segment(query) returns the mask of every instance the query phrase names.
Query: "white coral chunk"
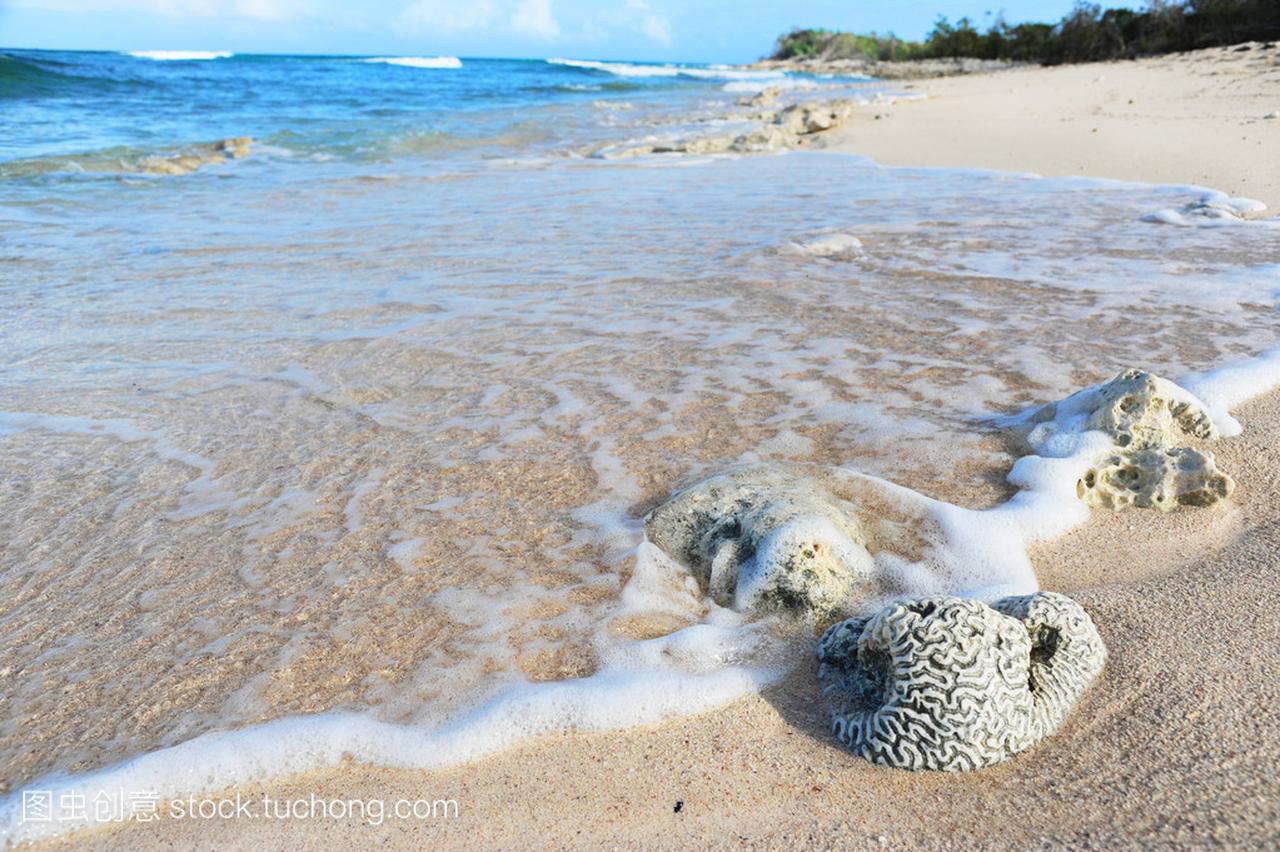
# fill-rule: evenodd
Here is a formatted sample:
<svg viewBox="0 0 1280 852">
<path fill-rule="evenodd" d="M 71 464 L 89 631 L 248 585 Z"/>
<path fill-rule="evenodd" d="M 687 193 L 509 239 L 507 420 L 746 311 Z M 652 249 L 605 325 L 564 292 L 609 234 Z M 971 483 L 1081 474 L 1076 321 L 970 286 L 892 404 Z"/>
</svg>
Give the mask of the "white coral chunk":
<svg viewBox="0 0 1280 852">
<path fill-rule="evenodd" d="M 831 708 L 834 732 L 843 743 L 873 762 L 906 769 L 970 770 L 992 765 L 1034 745 L 1057 729 L 1081 694 L 1102 669 L 1106 654 L 1104 645 L 1084 608 L 1062 594 L 1043 593 L 1003 599 L 990 606 L 974 600 L 942 596 L 917 598 L 892 605 L 873 616 L 842 621 L 826 631 L 818 650 L 821 686 Z"/>
<path fill-rule="evenodd" d="M 686 490 L 648 515 L 644 525 L 649 540 L 690 570 L 718 604 L 746 612 L 789 611 L 820 618 L 840 611 L 862 582 L 872 574 L 873 564 L 852 506 L 806 475 L 778 467 L 754 467 L 714 477 Z"/>
</svg>

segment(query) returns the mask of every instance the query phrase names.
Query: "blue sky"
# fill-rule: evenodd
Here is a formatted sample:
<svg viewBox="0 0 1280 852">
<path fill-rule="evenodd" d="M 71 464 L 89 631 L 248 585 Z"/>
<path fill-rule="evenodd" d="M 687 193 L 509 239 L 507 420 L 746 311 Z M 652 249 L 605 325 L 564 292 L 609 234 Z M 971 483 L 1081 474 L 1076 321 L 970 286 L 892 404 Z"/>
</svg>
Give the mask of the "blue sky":
<svg viewBox="0 0 1280 852">
<path fill-rule="evenodd" d="M 796 25 L 888 32 L 915 39 L 926 33 L 939 12 L 955 19 L 966 14 L 981 24 L 1002 9 L 1007 20 L 1058 20 L 1069 8 L 1072 0 L 1032 0 L 1000 4 L 957 0 L 935 0 L 896 2 L 861 0 L 487 0 L 185 0 L 0 0 L 0 46 L 96 49 L 232 50 L 242 52 L 330 53 L 528 57 L 567 56 L 579 58 L 708 61 L 746 61 L 767 53 L 776 35 Z"/>
</svg>

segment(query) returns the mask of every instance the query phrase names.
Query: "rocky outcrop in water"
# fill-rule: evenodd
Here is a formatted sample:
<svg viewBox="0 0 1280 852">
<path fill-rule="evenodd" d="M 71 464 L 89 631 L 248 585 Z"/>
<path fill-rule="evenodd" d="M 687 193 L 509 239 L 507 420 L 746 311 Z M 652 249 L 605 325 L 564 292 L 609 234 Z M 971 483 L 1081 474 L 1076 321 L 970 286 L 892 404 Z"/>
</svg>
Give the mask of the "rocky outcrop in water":
<svg viewBox="0 0 1280 852">
<path fill-rule="evenodd" d="M 826 131 L 836 127 L 852 115 L 856 106 L 855 102 L 844 100 L 834 100 L 823 102 L 810 102 L 793 104 L 781 110 L 773 120 L 773 124 L 783 129 L 786 133 L 796 136 L 802 136 Z"/>
<path fill-rule="evenodd" d="M 780 87 L 774 86 L 770 86 L 754 94 L 741 96 L 737 100 L 737 105 L 745 107 L 758 107 L 770 105 L 776 103 L 781 96 L 782 91 Z"/>
<path fill-rule="evenodd" d="M 139 162 L 138 170 L 146 173 L 168 175 L 183 175 L 196 171 L 205 166 L 225 163 L 228 158 L 238 159 L 248 155 L 253 140 L 249 137 L 233 137 L 202 145 L 175 155 L 147 157 Z"/>
<path fill-rule="evenodd" d="M 607 147 L 590 152 L 594 156 L 613 159 L 655 154 L 682 153 L 689 154 L 758 153 L 812 146 L 825 133 L 848 121 L 856 111 L 857 103 L 851 99 L 795 103 L 779 109 L 754 112 L 744 118 L 759 124 L 736 135 L 722 135 L 690 138 L 652 144 L 623 147 Z M 760 106 L 777 100 L 778 93 L 767 90 L 758 96 L 738 101 L 742 106 Z M 726 116 L 735 120 L 743 120 L 744 115 Z"/>
<path fill-rule="evenodd" d="M 835 735 L 855 752 L 876 763 L 913 770 L 970 771 L 1000 762 L 1052 735 L 1105 664 L 1106 649 L 1086 611 L 1068 597 L 1044 591 L 1033 595 L 1004 598 L 990 606 L 974 600 L 943 596 L 918 598 L 893 604 L 870 617 L 841 621 L 827 630 L 818 647 L 820 684 L 829 706 Z"/>
</svg>

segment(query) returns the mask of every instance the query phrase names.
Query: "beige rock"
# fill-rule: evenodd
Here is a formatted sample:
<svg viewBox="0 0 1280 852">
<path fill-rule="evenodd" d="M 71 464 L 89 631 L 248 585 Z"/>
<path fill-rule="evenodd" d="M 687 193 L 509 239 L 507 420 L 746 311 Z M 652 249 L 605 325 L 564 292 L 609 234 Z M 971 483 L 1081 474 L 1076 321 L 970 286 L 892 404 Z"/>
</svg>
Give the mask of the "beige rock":
<svg viewBox="0 0 1280 852">
<path fill-rule="evenodd" d="M 1227 497 L 1234 491 L 1234 482 L 1231 477 L 1217 470 L 1213 454 L 1188 447 L 1178 447 L 1170 449 L 1153 448 L 1116 452 L 1100 460 L 1077 483 L 1078 497 L 1091 507 L 1117 509 L 1133 506 L 1168 511 L 1180 505 L 1209 506 Z"/>
<path fill-rule="evenodd" d="M 656 145 L 649 149 L 648 153 L 682 153 L 699 154 L 722 153 L 730 150 L 735 140 L 730 136 L 716 136 L 696 139 L 682 140 L 667 145 Z"/>
<path fill-rule="evenodd" d="M 737 105 L 745 107 L 759 107 L 775 103 L 779 98 L 781 94 L 781 89 L 775 86 L 773 87 L 768 87 L 759 92 L 752 95 L 745 95 L 737 99 Z"/>
<path fill-rule="evenodd" d="M 235 159 L 246 156 L 249 152 L 252 141 L 251 137 L 235 137 L 196 147 L 188 152 L 169 156 L 158 156 L 145 158 L 138 163 L 138 170 L 146 173 L 168 175 L 184 175 L 196 171 L 205 166 L 225 163 L 228 156 Z"/>
<path fill-rule="evenodd" d="M 767 124 L 742 134 L 735 139 L 730 146 L 730 150 L 740 153 L 751 153 L 778 150 L 790 146 L 795 139 L 795 135 L 780 127 L 775 124 Z"/>
<path fill-rule="evenodd" d="M 836 100 L 827 102 L 812 102 L 791 105 L 782 110 L 773 122 L 788 132 L 797 135 L 803 135 L 823 132 L 839 125 L 852 114 L 854 107 L 853 102 Z"/>
<path fill-rule="evenodd" d="M 227 154 L 236 159 L 242 158 L 248 154 L 253 140 L 249 137 L 236 137 L 224 139 L 214 144 L 214 150 L 218 152 Z"/>
<path fill-rule="evenodd" d="M 1173 383 L 1145 371 L 1130 368 L 1098 389 L 1098 406 L 1089 418 L 1087 427 L 1107 432 L 1121 448 L 1138 449 L 1176 446 L 1188 437 L 1212 439 L 1219 437 L 1209 413 L 1191 395 Z"/>
<path fill-rule="evenodd" d="M 1092 463 L 1077 482 L 1077 496 L 1091 507 L 1119 509 L 1131 506 L 1168 511 L 1183 505 L 1207 506 L 1228 497 L 1235 487 L 1230 476 L 1217 470 L 1213 454 L 1196 444 L 1219 437 L 1211 416 L 1200 401 L 1178 385 L 1140 369 L 1128 369 L 1106 383 L 1039 410 L 1028 422 L 1033 430 L 1044 429 L 1061 416 L 1074 417 L 1085 416 L 1084 428 L 1104 432 L 1115 445 Z"/>
</svg>

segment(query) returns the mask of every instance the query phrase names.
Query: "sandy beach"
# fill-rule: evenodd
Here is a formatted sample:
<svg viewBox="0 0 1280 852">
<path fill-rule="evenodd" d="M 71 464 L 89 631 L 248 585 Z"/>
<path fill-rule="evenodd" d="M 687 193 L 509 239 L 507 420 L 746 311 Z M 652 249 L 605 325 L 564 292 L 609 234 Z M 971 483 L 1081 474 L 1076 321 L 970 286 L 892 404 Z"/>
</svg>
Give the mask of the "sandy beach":
<svg viewBox="0 0 1280 852">
<path fill-rule="evenodd" d="M 1275 210 L 1280 202 L 1280 48 L 1275 45 L 1251 44 L 1135 60 L 1051 67 L 1020 67 L 996 73 L 923 80 L 906 85 L 926 99 L 896 103 L 839 129 L 835 147 L 869 156 L 884 165 L 966 167 L 1031 172 L 1047 176 L 1084 176 L 1159 183 L 1190 183 L 1259 199 Z"/>
<path fill-rule="evenodd" d="M 94 848 L 245 848 L 348 845 L 450 848 L 653 846 L 875 848 L 1000 848 L 1057 845 L 1097 848 L 1136 843 L 1184 846 L 1267 845 L 1280 831 L 1280 784 L 1272 771 L 1280 757 L 1280 689 L 1274 651 L 1280 641 L 1280 623 L 1271 593 L 1280 577 L 1280 526 L 1273 513 L 1280 496 L 1280 394 L 1272 393 L 1238 412 L 1246 433 L 1222 442 L 1218 459 L 1238 477 L 1237 497 L 1219 510 L 1102 515 L 1033 555 L 1045 588 L 1068 592 L 1090 610 L 1110 650 L 1107 668 L 1062 729 L 1042 745 L 998 767 L 968 774 L 910 773 L 873 766 L 839 747 L 812 697 L 816 666 L 802 664 L 786 682 L 764 694 L 718 711 L 645 730 L 550 739 L 443 773 L 404 772 L 353 766 L 241 791 L 247 799 L 449 799 L 458 802 L 458 818 L 389 821 L 374 827 L 357 820 L 168 820 L 101 831 L 74 842 Z"/>
<path fill-rule="evenodd" d="M 1051 845 L 1268 846 L 1280 839 L 1280 679 L 1280 616 L 1275 605 L 1280 562 L 1280 392 L 1270 392 L 1235 411 L 1245 431 L 1216 445 L 1219 464 L 1236 478 L 1237 491 L 1223 506 L 1171 512 L 1094 512 L 1088 524 L 1031 553 L 1042 588 L 1069 593 L 1089 611 L 1109 648 L 1108 666 L 1055 736 L 998 767 L 967 774 L 910 773 L 870 765 L 837 744 L 816 698 L 816 663 L 805 653 L 787 680 L 762 694 L 709 713 L 624 733 L 554 736 L 445 772 L 400 771 L 352 765 L 237 791 L 248 799 L 456 800 L 457 817 L 390 819 L 377 826 L 358 819 L 172 819 L 114 826 L 53 844 L 80 848 L 213 849 L 281 847 L 494 848 L 678 847 L 1003 848 Z M 1129 62 L 1015 70 L 913 83 L 925 99 L 862 109 L 830 145 L 889 165 L 966 167 L 1200 185 L 1280 205 L 1280 119 L 1263 117 L 1280 109 L 1280 50 L 1255 46 Z"/>
</svg>

